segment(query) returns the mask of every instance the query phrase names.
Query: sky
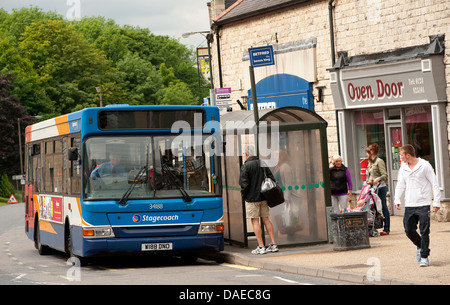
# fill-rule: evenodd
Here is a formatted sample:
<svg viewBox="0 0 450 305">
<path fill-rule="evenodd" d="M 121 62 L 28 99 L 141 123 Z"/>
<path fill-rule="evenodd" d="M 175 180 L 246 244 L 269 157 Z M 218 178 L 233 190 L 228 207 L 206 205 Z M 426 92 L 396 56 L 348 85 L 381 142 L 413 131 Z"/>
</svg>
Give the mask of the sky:
<svg viewBox="0 0 450 305">
<path fill-rule="evenodd" d="M 104 16 L 105 18 L 115 20 L 118 25 L 125 25 L 138 26 L 141 28 L 148 28 L 153 33 L 157 35 L 167 35 L 179 40 L 179 42 L 193 48 L 206 46 L 206 38 L 200 34 L 193 35 L 188 38 L 182 38 L 182 34 L 188 32 L 209 31 L 209 17 L 207 4 L 208 0 L 0 0 L 0 7 L 11 13 L 13 9 L 18 9 L 22 7 L 36 6 L 40 8 L 44 11 L 54 11 L 68 19 L 98 16 Z"/>
</svg>

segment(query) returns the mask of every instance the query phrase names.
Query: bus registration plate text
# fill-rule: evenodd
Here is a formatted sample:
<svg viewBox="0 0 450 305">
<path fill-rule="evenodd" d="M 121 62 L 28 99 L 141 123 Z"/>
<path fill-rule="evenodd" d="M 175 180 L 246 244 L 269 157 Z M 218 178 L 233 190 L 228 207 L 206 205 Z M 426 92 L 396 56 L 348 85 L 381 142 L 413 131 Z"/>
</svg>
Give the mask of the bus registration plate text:
<svg viewBox="0 0 450 305">
<path fill-rule="evenodd" d="M 144 251 L 160 251 L 169 250 L 173 250 L 173 244 L 171 243 L 143 243 L 141 246 L 141 250 Z"/>
</svg>

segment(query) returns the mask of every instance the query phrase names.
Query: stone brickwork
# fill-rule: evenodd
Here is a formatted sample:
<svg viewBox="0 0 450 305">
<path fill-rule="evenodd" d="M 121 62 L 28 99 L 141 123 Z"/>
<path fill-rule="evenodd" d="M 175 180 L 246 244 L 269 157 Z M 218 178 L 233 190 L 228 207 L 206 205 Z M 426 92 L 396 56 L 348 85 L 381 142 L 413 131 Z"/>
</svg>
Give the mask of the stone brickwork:
<svg viewBox="0 0 450 305">
<path fill-rule="evenodd" d="M 324 1 L 311 1 L 313 4 L 303 4 L 297 8 L 280 11 L 275 13 L 249 19 L 226 26 L 220 32 L 220 38 L 223 87 L 232 87 L 233 101 L 247 95 L 248 88 L 237 89 L 237 80 L 246 78 L 243 74 L 249 70 L 242 69 L 242 58 L 244 53 L 248 48 L 272 44 L 281 44 L 293 41 L 305 40 L 315 37 L 317 38 L 317 79 L 316 86 L 328 86 L 324 91 L 325 99 L 324 103 L 315 103 L 315 111 L 329 123 L 327 132 L 329 147 L 329 151 L 338 152 L 335 112 L 333 99 L 329 87 L 329 77 L 326 69 L 332 66 L 330 51 L 330 39 L 328 19 L 328 4 Z M 218 86 L 218 79 L 217 59 L 213 59 L 213 69 L 215 85 Z M 212 48 L 212 54 L 216 54 L 216 46 L 214 41 Z M 234 109 L 239 109 L 238 105 L 233 105 Z"/>
<path fill-rule="evenodd" d="M 326 86 L 324 103 L 315 103 L 315 111 L 329 123 L 327 132 L 330 154 L 334 154 L 338 149 L 336 123 L 334 104 L 329 84 L 329 74 L 326 69 L 331 67 L 330 34 L 328 16 L 328 1 L 309 1 L 290 8 L 237 22 L 223 26 L 220 31 L 220 40 L 223 87 L 231 87 L 234 101 L 246 95 L 249 88 L 239 88 L 237 79 L 244 79 L 242 64 L 243 53 L 251 47 L 280 44 L 313 38 L 317 39 L 316 55 L 317 59 L 317 80 L 314 86 Z M 334 13 L 335 51 L 347 51 L 349 56 L 388 51 L 400 48 L 429 43 L 429 35 L 446 34 L 445 47 L 446 83 L 450 84 L 450 1 L 444 0 L 340 0 L 334 2 Z M 450 159 L 450 103 L 446 106 L 448 126 L 447 131 L 449 157 Z M 216 87 L 218 82 L 217 58 L 213 58 L 213 70 Z M 216 54 L 216 44 L 212 43 L 212 55 Z M 450 101 L 450 85 L 446 90 Z M 213 0 L 211 7 L 218 11 Z M 233 109 L 239 109 L 236 104 Z"/>
</svg>

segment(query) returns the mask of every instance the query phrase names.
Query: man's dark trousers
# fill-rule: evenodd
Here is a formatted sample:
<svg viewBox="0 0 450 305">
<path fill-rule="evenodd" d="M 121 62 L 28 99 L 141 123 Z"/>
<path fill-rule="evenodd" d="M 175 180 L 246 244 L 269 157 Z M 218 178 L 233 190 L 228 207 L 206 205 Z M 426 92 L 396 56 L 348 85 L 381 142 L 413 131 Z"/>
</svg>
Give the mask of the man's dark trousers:
<svg viewBox="0 0 450 305">
<path fill-rule="evenodd" d="M 429 245 L 430 239 L 429 240 L 430 226 L 430 207 L 428 204 L 427 206 L 411 207 L 406 207 L 405 210 L 403 222 L 405 230 L 407 236 L 417 247 L 421 249 L 421 257 L 424 258 L 428 257 L 430 253 Z M 419 226 L 420 236 L 417 232 L 417 225 L 419 222 Z"/>
</svg>

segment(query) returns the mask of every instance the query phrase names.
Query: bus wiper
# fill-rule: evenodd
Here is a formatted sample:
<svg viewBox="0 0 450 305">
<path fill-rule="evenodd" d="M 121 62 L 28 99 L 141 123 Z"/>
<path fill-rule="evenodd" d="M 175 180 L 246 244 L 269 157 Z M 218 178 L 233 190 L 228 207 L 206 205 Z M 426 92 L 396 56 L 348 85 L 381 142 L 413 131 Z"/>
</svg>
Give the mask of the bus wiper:
<svg viewBox="0 0 450 305">
<path fill-rule="evenodd" d="M 174 175 L 171 171 L 169 166 L 163 162 L 162 161 L 162 165 L 163 177 L 165 177 L 166 183 L 170 186 L 174 186 L 179 190 L 182 195 L 184 201 L 189 202 L 193 201 L 192 200 L 192 199 L 186 191 L 186 190 L 179 186 Z"/>
<path fill-rule="evenodd" d="M 134 180 L 122 197 L 119 201 L 120 206 L 121 205 L 125 205 L 128 200 L 129 197 L 134 189 L 134 188 L 138 182 L 142 182 L 142 179 L 145 183 L 147 180 L 147 178 L 144 179 L 144 181 L 141 177 L 141 176 L 145 171 L 146 173 L 147 165 L 144 165 L 141 169 L 137 174 L 134 179 Z"/>
</svg>

